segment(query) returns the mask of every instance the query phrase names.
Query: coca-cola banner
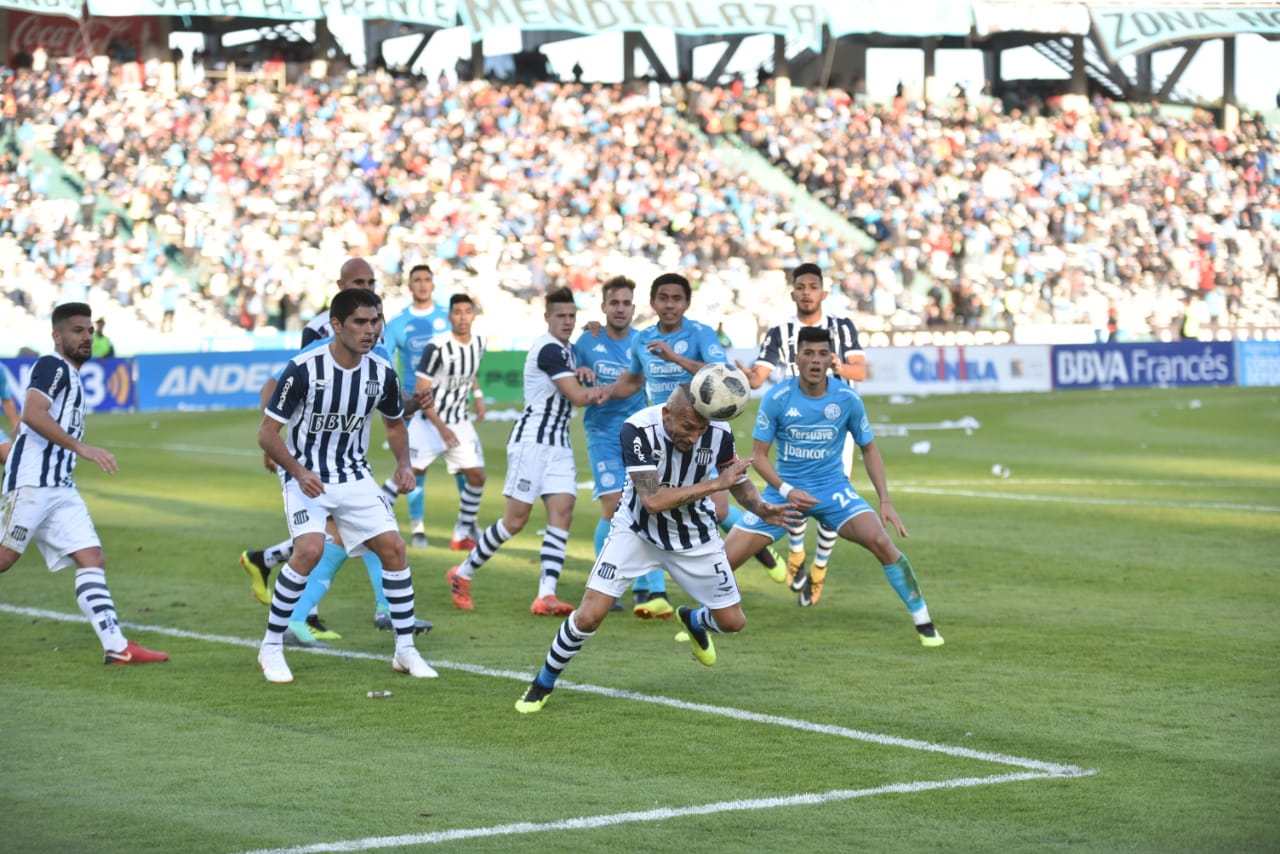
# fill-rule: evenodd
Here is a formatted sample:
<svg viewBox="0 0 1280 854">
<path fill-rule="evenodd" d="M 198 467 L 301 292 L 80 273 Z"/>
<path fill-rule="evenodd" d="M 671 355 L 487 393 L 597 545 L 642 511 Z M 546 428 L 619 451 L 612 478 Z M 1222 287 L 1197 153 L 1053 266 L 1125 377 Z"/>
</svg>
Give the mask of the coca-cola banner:
<svg viewBox="0 0 1280 854">
<path fill-rule="evenodd" d="M 46 15 L 66 16 L 77 19 L 81 16 L 84 5 L 84 0 L 0 0 L 0 9 L 11 9 Z"/>
<path fill-rule="evenodd" d="M 156 19 L 143 17 L 127 18 L 108 18 L 92 17 L 83 22 L 66 18 L 12 11 L 8 13 L 9 57 L 21 52 L 30 54 L 42 46 L 49 57 L 90 57 L 104 55 L 120 58 L 140 56 L 142 47 L 158 32 Z"/>
</svg>

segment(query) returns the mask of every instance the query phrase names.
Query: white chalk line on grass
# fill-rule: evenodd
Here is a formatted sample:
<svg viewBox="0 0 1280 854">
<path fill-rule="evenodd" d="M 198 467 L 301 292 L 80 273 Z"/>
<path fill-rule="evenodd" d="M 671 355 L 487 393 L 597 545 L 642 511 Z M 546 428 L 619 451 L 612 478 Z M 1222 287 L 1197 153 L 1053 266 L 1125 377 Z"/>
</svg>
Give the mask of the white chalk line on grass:
<svg viewBox="0 0 1280 854">
<path fill-rule="evenodd" d="M 944 480 L 940 481 L 897 481 L 894 487 L 896 491 L 931 495 L 998 500 L 1015 500 L 1072 505 L 1154 507 L 1195 510 L 1219 510 L 1268 513 L 1280 513 L 1280 506 L 1242 504 L 1223 502 L 1187 501 L 1151 501 L 1139 499 L 1101 498 L 1027 494 L 950 488 L 970 485 L 983 481 Z M 1055 479 L 1016 480 L 1018 485 L 1057 486 L 1124 486 L 1147 487 L 1225 488 L 1265 487 L 1271 484 L 1250 484 L 1227 482 Z M 153 444 L 130 442 L 114 442 L 112 446 L 182 453 L 213 454 L 261 458 L 261 450 L 178 444 Z M 581 492 L 594 488 L 592 482 L 585 481 L 577 485 Z"/>
<path fill-rule="evenodd" d="M 389 837 L 375 837 L 278 849 L 262 849 L 251 854 L 303 854 L 307 852 L 350 851 L 440 843 L 464 839 L 561 830 L 585 829 L 687 816 L 825 803 L 883 794 L 908 793 L 1042 779 L 1091 776 L 1096 770 L 857 730 L 844 727 L 618 689 L 560 680 L 556 691 L 574 691 L 763 724 L 880 745 L 937 753 L 957 758 L 977 760 L 1025 769 L 1018 773 L 937 781 L 919 781 L 871 788 L 785 796 L 575 818 L 542 823 L 522 823 Z M 256 649 L 259 641 L 135 623 L 121 623 L 128 628 L 174 637 Z M 431 660 L 433 667 L 483 676 L 527 682 L 531 674 L 454 662 Z M 70 622 L 83 621 L 82 615 L 0 604 L 0 612 Z M 292 652 L 382 661 L 388 656 L 355 651 L 299 649 Z"/>
<path fill-rule="evenodd" d="M 920 486 L 904 486 L 899 484 L 894 486 L 895 492 L 938 496 L 1020 501 L 1074 505 L 1140 507 L 1148 507 L 1193 510 L 1219 510 L 1267 513 L 1280 513 L 1280 506 L 1241 504 L 1226 502 L 1184 501 L 1170 501 L 1122 498 L 1112 498 L 1048 495 L 1014 492 L 932 488 Z"/>
<path fill-rule="evenodd" d="M 486 827 L 368 838 L 274 849 L 257 849 L 243 854 L 317 854 L 321 852 L 364 851 L 373 849 L 435 844 L 467 839 L 601 828 L 622 824 L 659 821 L 691 816 L 813 805 L 886 794 L 906 794 L 942 789 L 955 789 L 1047 778 L 1054 775 L 1025 772 L 986 777 L 904 783 L 857 790 L 834 790 L 826 792 L 767 798 L 727 801 L 682 807 L 581 817 L 544 822 L 526 822 Z"/>
</svg>

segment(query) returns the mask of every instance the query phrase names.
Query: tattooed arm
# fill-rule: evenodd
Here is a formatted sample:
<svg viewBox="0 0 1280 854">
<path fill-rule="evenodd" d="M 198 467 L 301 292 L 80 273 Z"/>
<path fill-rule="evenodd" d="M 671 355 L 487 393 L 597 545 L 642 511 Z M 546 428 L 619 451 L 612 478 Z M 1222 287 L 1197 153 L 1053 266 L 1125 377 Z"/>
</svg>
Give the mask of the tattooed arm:
<svg viewBox="0 0 1280 854">
<path fill-rule="evenodd" d="M 797 524 L 803 517 L 790 503 L 772 504 L 764 502 L 753 482 L 744 479 L 730 487 L 730 492 L 742 508 L 758 516 L 768 524 L 785 526 Z"/>
<path fill-rule="evenodd" d="M 743 475 L 750 464 L 749 460 L 737 460 L 721 469 L 716 478 L 684 487 L 662 486 L 659 482 L 656 468 L 629 472 L 637 495 L 647 511 L 657 513 L 694 503 L 716 492 L 731 488 Z"/>
</svg>

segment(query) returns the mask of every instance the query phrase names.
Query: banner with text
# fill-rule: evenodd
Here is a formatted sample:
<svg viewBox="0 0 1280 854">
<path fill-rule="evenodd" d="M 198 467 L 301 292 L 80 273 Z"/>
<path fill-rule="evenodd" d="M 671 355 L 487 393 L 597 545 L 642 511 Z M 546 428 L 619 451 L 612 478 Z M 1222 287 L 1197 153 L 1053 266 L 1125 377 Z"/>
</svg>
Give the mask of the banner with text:
<svg viewBox="0 0 1280 854">
<path fill-rule="evenodd" d="M 730 33 L 776 33 L 803 40 L 808 47 L 817 51 L 822 45 L 822 29 L 827 20 L 826 3 L 795 0 L 758 0 L 748 3 L 725 0 L 459 0 L 458 4 L 463 23 L 471 29 L 473 40 L 480 40 L 487 32 L 508 27 L 524 30 L 562 30 L 591 33 L 637 30 L 648 27 L 666 28 L 685 35 L 712 35 Z"/>
<path fill-rule="evenodd" d="M 1235 344 L 1230 342 L 1188 342 L 1161 343 L 1080 345 L 1057 345 L 1053 347 L 1053 388 L 1058 389 L 1085 388 L 1221 385 L 1235 384 L 1236 378 Z"/>
<path fill-rule="evenodd" d="M 868 378 L 857 385 L 863 395 L 909 394 L 931 394 L 975 392 L 1049 391 L 1051 387 L 1050 348 L 1044 345 L 997 345 L 968 347 L 960 346 L 894 347 L 867 349 Z"/>
<path fill-rule="evenodd" d="M 199 353 L 137 356 L 134 360 L 137 366 L 137 406 L 140 411 L 257 408 L 260 404 L 259 392 L 263 384 L 281 370 L 296 350 Z"/>
<path fill-rule="evenodd" d="M 1238 368 L 1238 383 L 1242 386 L 1280 386 L 1280 342 L 1272 341 L 1243 341 L 1236 344 L 1236 356 Z"/>
<path fill-rule="evenodd" d="M 1110 60 L 1114 61 L 1168 43 L 1247 33 L 1269 36 L 1280 35 L 1280 7 L 1273 3 L 1253 6 L 1233 5 L 1228 7 L 1180 5 L 1175 8 L 1161 7 L 1144 8 L 1133 6 L 1111 7 L 1097 6 L 1090 9 L 1099 42 Z"/>
<path fill-rule="evenodd" d="M 0 9 L 10 9 L 42 15 L 63 16 L 75 19 L 79 18 L 83 9 L 84 0 L 0 0 Z"/>
<path fill-rule="evenodd" d="M 143 15 L 222 16 L 265 18 L 275 20 L 310 20 L 342 15 L 357 16 L 366 19 L 385 19 L 445 28 L 455 26 L 458 9 L 456 0 L 89 0 L 88 7 L 92 15 L 117 17 Z"/>
<path fill-rule="evenodd" d="M 85 396 L 86 412 L 95 413 L 130 411 L 137 407 L 134 359 L 109 358 L 88 361 L 80 368 L 80 377 Z M 26 389 L 33 367 L 37 360 L 33 358 L 4 358 L 0 362 L 10 375 L 10 386 L 20 409 L 26 395 Z"/>
<path fill-rule="evenodd" d="M 15 12 L 8 12 L 8 50 L 11 57 L 19 53 L 33 54 L 37 47 L 42 47 L 50 57 L 90 57 L 109 54 L 128 45 L 140 56 L 144 44 L 162 29 L 156 18 L 146 17 L 122 18 L 94 18 L 83 22 L 56 16 L 56 13 Z"/>
</svg>

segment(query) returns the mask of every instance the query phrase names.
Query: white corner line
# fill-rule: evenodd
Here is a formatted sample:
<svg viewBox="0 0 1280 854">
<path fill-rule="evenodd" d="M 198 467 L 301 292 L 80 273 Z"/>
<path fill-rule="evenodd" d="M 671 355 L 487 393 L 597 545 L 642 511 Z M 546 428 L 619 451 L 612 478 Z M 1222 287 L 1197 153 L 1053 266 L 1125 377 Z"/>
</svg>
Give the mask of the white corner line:
<svg viewBox="0 0 1280 854">
<path fill-rule="evenodd" d="M 466 839 L 561 830 L 585 829 L 698 815 L 818 804 L 884 794 L 909 793 L 1045 779 L 1085 777 L 1095 774 L 1096 770 L 955 746 L 862 731 L 844 727 L 606 687 L 560 680 L 555 688 L 718 716 L 745 722 L 765 724 L 868 743 L 936 753 L 1019 768 L 1023 771 L 999 775 L 892 784 L 873 788 L 802 794 L 566 819 L 542 823 L 521 823 L 408 835 L 359 839 L 277 849 L 258 849 L 244 854 L 308 854 L 312 852 L 355 851 L 440 843 Z M 259 641 L 128 622 L 121 626 L 171 637 L 257 649 Z M 495 669 L 466 663 L 431 660 L 432 667 L 477 675 L 527 682 L 533 677 L 527 672 Z M 0 612 L 67 622 L 81 622 L 84 616 L 0 603 Z M 290 652 L 379 661 L 387 656 L 356 651 L 297 649 Z"/>
</svg>

